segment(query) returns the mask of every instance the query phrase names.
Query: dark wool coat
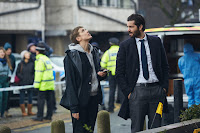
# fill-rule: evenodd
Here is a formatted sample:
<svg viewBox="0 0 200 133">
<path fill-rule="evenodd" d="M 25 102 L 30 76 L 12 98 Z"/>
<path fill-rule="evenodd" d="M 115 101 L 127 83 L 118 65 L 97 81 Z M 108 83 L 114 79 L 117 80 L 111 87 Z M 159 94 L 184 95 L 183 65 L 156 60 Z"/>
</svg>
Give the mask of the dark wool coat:
<svg viewBox="0 0 200 133">
<path fill-rule="evenodd" d="M 125 95 L 125 99 L 121 107 L 119 114 L 119 116 L 125 119 L 129 118 L 128 96 L 133 90 L 137 82 L 140 70 L 139 61 L 139 56 L 137 48 L 136 41 L 134 37 L 133 37 L 126 40 L 120 44 L 120 47 L 117 58 L 116 73 L 116 77 L 118 84 L 122 90 L 123 94 Z M 168 90 L 168 83 L 169 69 L 168 62 L 167 60 L 165 51 L 160 39 L 160 38 L 153 36 L 148 36 L 147 34 L 147 38 L 150 50 L 151 57 L 153 69 L 159 81 L 160 86 L 161 86 L 167 90 Z"/>
</svg>

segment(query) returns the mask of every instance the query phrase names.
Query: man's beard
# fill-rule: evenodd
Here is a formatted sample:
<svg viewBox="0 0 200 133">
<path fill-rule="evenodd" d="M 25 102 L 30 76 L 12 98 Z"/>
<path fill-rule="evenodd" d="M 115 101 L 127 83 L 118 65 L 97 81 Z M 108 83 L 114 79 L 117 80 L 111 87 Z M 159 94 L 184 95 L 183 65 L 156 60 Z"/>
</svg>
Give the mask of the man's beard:
<svg viewBox="0 0 200 133">
<path fill-rule="evenodd" d="M 139 30 L 138 28 L 133 34 L 133 37 L 139 38 L 141 35 L 140 31 Z"/>
</svg>

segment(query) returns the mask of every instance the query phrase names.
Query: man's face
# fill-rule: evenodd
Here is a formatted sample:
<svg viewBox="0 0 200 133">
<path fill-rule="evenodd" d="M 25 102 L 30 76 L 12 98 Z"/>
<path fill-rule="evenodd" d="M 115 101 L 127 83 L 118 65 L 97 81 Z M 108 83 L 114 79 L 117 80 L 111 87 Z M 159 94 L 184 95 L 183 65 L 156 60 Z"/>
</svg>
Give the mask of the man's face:
<svg viewBox="0 0 200 133">
<path fill-rule="evenodd" d="M 36 53 L 36 46 L 34 45 L 33 44 L 30 48 L 30 52 L 35 53 Z"/>
<path fill-rule="evenodd" d="M 84 41 L 88 41 L 92 39 L 92 38 L 91 34 L 88 32 L 89 31 L 83 28 L 81 28 L 77 31 L 79 32 L 79 36 L 76 38 L 78 42 Z"/>
<path fill-rule="evenodd" d="M 140 31 L 142 28 L 142 24 L 139 28 L 135 25 L 135 21 L 134 20 L 132 21 L 128 21 L 127 24 L 128 30 L 130 37 L 135 37 L 139 38 L 141 35 Z"/>
<path fill-rule="evenodd" d="M 6 51 L 6 53 L 8 56 L 11 55 L 12 51 L 11 48 L 8 48 Z"/>
</svg>

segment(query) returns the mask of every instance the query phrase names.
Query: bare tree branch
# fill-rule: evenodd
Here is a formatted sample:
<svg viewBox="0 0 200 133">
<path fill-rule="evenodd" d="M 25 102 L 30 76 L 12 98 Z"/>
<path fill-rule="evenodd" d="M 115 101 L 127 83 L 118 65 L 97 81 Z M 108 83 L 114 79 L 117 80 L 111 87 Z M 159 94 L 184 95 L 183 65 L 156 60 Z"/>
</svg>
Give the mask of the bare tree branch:
<svg viewBox="0 0 200 133">
<path fill-rule="evenodd" d="M 170 19 L 170 24 L 172 24 L 172 25 L 176 23 L 184 22 L 187 18 L 191 17 L 191 16 L 194 12 L 198 12 L 198 10 L 200 6 L 200 1 L 198 0 L 194 0 L 193 6 L 191 7 L 189 7 L 187 3 L 182 3 L 182 1 L 180 0 L 154 0 L 153 2 L 155 7 L 160 8 L 163 13 Z M 184 18 L 181 18 L 182 13 L 186 11 L 186 9 L 191 10 L 193 13 L 189 14 L 186 14 Z"/>
</svg>

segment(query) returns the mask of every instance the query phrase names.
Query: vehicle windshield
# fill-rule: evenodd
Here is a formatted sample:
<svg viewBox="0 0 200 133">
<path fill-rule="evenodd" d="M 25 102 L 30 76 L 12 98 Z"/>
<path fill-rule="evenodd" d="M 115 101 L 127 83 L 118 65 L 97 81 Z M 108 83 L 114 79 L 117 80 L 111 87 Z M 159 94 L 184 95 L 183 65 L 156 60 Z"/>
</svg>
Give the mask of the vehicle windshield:
<svg viewBox="0 0 200 133">
<path fill-rule="evenodd" d="M 50 57 L 51 61 L 55 64 L 60 67 L 64 67 L 63 61 L 64 59 L 64 57 L 60 56 L 62 57 Z"/>
</svg>

